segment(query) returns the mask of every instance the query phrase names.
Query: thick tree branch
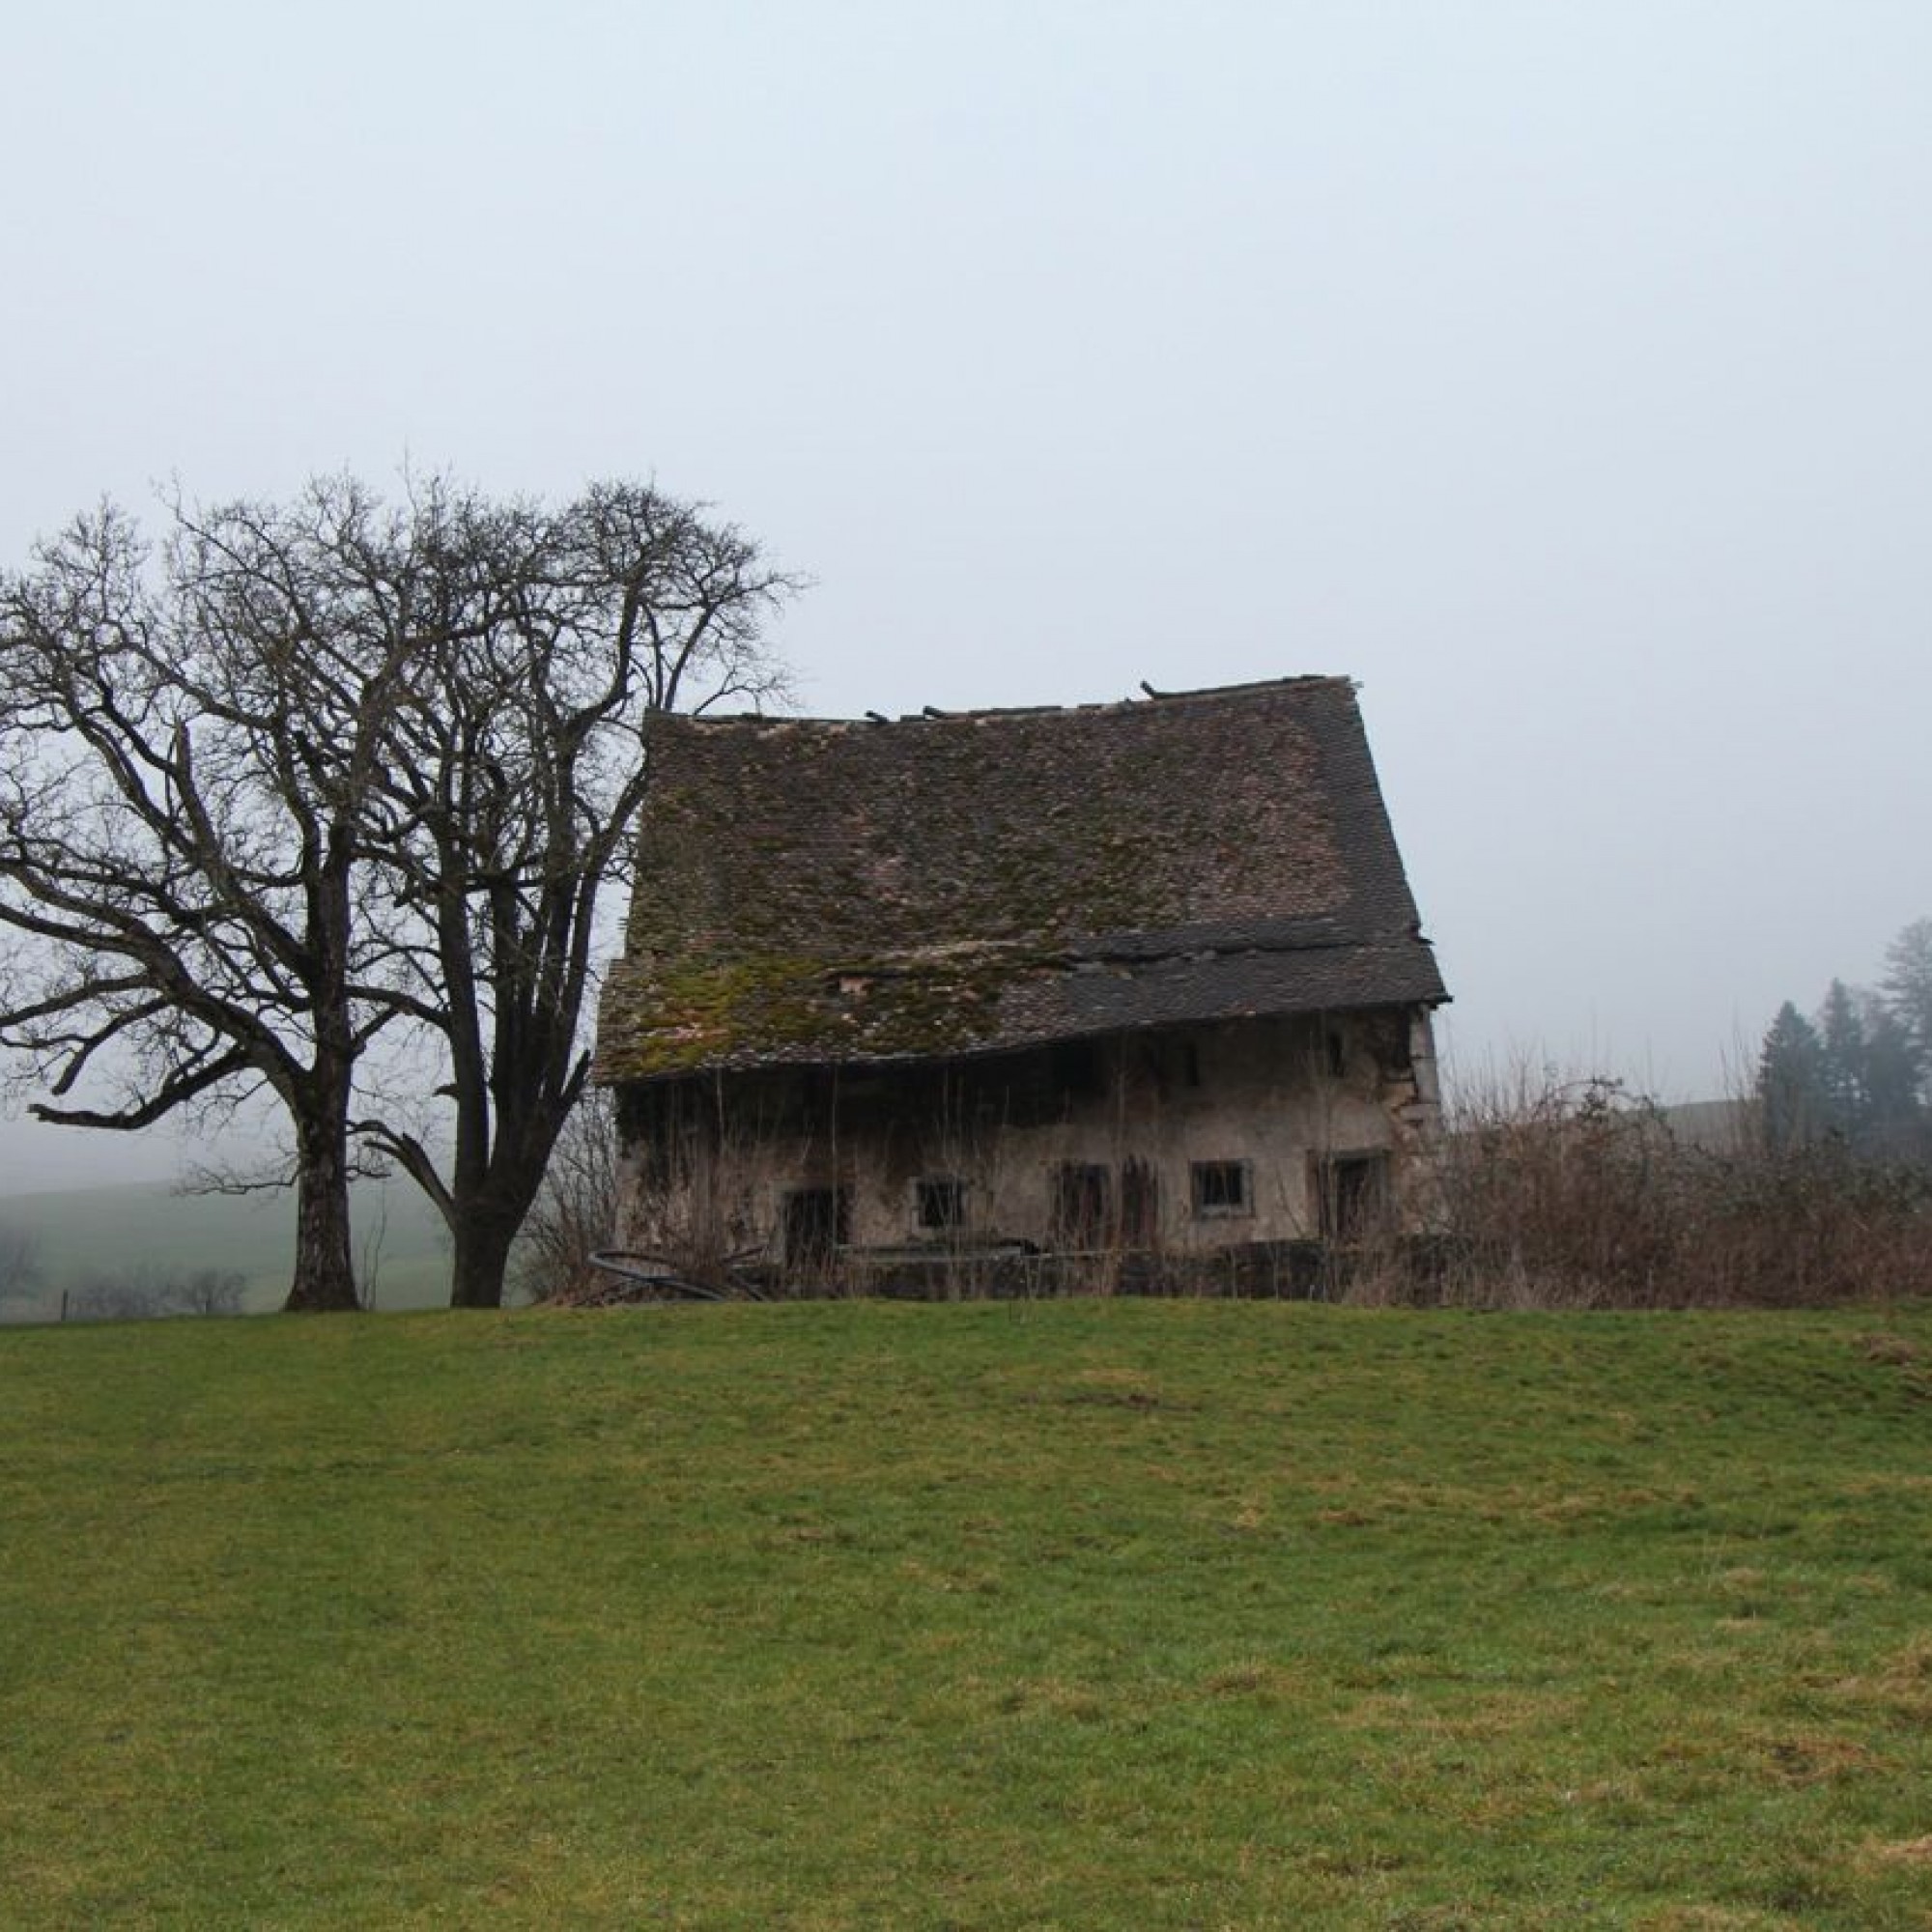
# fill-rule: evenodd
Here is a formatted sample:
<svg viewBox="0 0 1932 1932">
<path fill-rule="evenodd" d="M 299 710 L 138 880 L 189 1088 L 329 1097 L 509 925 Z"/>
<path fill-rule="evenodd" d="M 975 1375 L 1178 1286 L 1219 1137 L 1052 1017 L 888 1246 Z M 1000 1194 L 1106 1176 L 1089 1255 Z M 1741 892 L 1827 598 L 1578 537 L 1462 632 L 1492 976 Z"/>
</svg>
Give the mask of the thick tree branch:
<svg viewBox="0 0 1932 1932">
<path fill-rule="evenodd" d="M 56 1107 L 46 1103 L 33 1103 L 28 1110 L 32 1117 L 49 1123 L 131 1132 L 150 1125 L 245 1068 L 249 1062 L 245 1052 L 232 1051 L 208 1063 L 197 1070 L 163 1083 L 147 1100 L 118 1111 Z"/>
</svg>

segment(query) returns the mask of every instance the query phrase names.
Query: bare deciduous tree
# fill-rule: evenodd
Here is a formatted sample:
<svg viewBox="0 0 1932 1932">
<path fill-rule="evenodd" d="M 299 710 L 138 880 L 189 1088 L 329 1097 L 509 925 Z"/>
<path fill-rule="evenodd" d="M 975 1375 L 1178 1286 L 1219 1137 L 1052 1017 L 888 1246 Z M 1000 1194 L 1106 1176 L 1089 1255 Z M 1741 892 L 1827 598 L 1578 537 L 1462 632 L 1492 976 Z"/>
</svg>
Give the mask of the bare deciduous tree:
<svg viewBox="0 0 1932 1932">
<path fill-rule="evenodd" d="M 584 1032 L 599 943 L 607 943 L 610 889 L 629 881 L 636 817 L 649 781 L 649 720 L 663 711 L 768 697 L 781 681 L 762 642 L 762 625 L 794 583 L 765 565 L 748 537 L 643 486 L 604 484 L 554 513 L 430 489 L 416 497 L 411 554 L 397 558 L 395 596 L 433 615 L 436 642 L 412 665 L 410 699 L 393 719 L 394 753 L 384 764 L 374 850 L 389 881 L 389 898 L 417 917 L 398 926 L 399 1006 L 441 1038 L 455 1121 L 446 1171 L 424 1137 L 379 1119 L 365 1134 L 425 1187 L 451 1229 L 455 1304 L 498 1306 L 509 1255 L 589 1070 Z"/>
<path fill-rule="evenodd" d="M 156 1266 L 140 1266 L 124 1272 L 96 1275 L 71 1293 L 67 1303 L 70 1316 L 77 1321 L 147 1320 L 172 1316 L 223 1316 L 241 1313 L 246 1281 L 239 1272 L 204 1266 L 177 1275 Z"/>
<path fill-rule="evenodd" d="M 348 1204 L 350 1098 L 357 1058 L 392 1013 L 357 997 L 357 980 L 380 969 L 384 939 L 365 919 L 357 889 L 360 819 L 412 639 L 405 629 L 378 627 L 318 556 L 352 565 L 372 512 L 354 485 L 322 485 L 281 512 L 233 506 L 201 518 L 181 507 L 157 569 L 130 522 L 111 508 L 78 520 L 21 575 L 0 579 L 0 924 L 10 936 L 0 981 L 0 1044 L 24 1054 L 26 1077 L 47 1094 L 31 1112 L 58 1123 L 127 1131 L 266 1088 L 280 1101 L 294 1133 L 298 1232 L 291 1308 L 355 1307 Z M 105 1099 L 81 1100 L 89 1077 L 107 1079 Z"/>
<path fill-rule="evenodd" d="M 433 482 L 391 510 L 350 480 L 321 480 L 289 505 L 183 508 L 157 563 L 115 510 L 79 520 L 22 575 L 0 579 L 0 1047 L 18 1049 L 43 1120 L 125 1130 L 272 1094 L 291 1122 L 299 1226 L 291 1308 L 355 1307 L 347 1194 L 354 1144 L 398 1163 L 427 1191 L 451 1227 L 457 1303 L 498 1304 L 508 1253 L 588 1072 L 583 1028 L 611 888 L 627 877 L 634 821 L 648 780 L 649 719 L 665 709 L 764 696 L 778 686 L 761 626 L 792 587 L 739 532 L 644 486 L 598 486 L 560 509 L 490 500 Z M 429 1039 L 444 1072 L 427 1084 L 453 1104 L 449 1142 L 369 1085 L 367 1048 L 385 1028 Z"/>
</svg>

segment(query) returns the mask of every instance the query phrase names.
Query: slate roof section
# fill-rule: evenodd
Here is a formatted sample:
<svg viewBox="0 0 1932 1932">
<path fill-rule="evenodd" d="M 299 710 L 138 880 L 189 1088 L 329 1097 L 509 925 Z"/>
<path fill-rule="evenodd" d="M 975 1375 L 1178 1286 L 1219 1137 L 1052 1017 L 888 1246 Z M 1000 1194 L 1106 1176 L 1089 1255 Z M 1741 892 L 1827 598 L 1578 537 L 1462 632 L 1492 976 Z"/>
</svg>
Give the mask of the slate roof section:
<svg viewBox="0 0 1932 1932">
<path fill-rule="evenodd" d="M 626 952 L 606 983 L 596 1073 L 606 1083 L 728 1067 L 880 1062 L 1000 1051 L 1122 1029 L 1447 999 L 1430 946 L 1422 938 L 1349 680 L 1303 678 L 1078 708 L 932 715 L 885 723 L 753 718 L 659 720 Z"/>
</svg>

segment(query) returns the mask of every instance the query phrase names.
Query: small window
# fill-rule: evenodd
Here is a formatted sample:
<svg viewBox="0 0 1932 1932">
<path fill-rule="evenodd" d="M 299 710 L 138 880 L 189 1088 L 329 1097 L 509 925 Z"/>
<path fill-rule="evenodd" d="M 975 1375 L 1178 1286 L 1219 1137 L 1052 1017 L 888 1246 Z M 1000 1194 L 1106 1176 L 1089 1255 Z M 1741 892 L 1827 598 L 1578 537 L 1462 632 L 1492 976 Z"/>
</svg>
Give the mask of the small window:
<svg viewBox="0 0 1932 1932">
<path fill-rule="evenodd" d="M 955 1177 L 932 1177 L 919 1179 L 915 1183 L 917 1224 L 921 1230 L 939 1232 L 960 1229 L 966 1224 L 966 1183 Z"/>
<path fill-rule="evenodd" d="M 1253 1211 L 1252 1176 L 1251 1164 L 1241 1160 L 1221 1160 L 1191 1163 L 1192 1208 L 1197 1219 L 1252 1215 Z"/>
<path fill-rule="evenodd" d="M 1160 1236 L 1159 1190 L 1157 1173 L 1150 1163 L 1138 1156 L 1125 1160 L 1121 1171 L 1121 1201 L 1120 1233 L 1122 1245 L 1130 1249 L 1148 1250 L 1157 1246 Z"/>
<path fill-rule="evenodd" d="M 850 1193 L 845 1187 L 799 1189 L 786 1194 L 783 1205 L 783 1234 L 785 1262 L 789 1269 L 810 1273 L 830 1271 L 839 1249 L 850 1241 Z"/>
<path fill-rule="evenodd" d="M 1066 1162 L 1054 1171 L 1053 1223 L 1056 1236 L 1063 1245 L 1077 1248 L 1098 1248 L 1107 1244 L 1111 1208 L 1110 1172 L 1105 1166 Z"/>
<path fill-rule="evenodd" d="M 1325 1033 L 1325 1048 L 1327 1070 L 1330 1077 L 1337 1079 L 1345 1077 L 1347 1070 L 1347 1058 L 1346 1045 L 1342 1035 L 1334 1030 Z"/>
<path fill-rule="evenodd" d="M 1319 1159 L 1315 1166 L 1321 1237 L 1344 1244 L 1361 1241 L 1386 1230 L 1390 1220 L 1390 1175 L 1388 1155 L 1379 1151 Z"/>
<path fill-rule="evenodd" d="M 1413 1074 L 1413 1065 L 1410 1020 L 1406 1011 L 1397 1011 L 1383 1017 L 1378 1047 L 1379 1060 L 1384 1072 L 1391 1078 L 1406 1079 Z"/>
</svg>

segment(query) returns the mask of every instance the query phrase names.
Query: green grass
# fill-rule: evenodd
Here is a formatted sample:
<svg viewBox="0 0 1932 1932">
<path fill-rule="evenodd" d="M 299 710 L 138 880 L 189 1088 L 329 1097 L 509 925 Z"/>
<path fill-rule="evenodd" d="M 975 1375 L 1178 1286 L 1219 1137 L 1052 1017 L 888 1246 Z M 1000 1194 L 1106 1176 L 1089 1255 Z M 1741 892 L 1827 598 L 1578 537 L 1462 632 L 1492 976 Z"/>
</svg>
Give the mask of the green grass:
<svg viewBox="0 0 1932 1932">
<path fill-rule="evenodd" d="M 186 1323 L 0 1334 L 0 1921 L 10 1926 L 1921 1927 L 1932 1922 L 1932 1314 L 1441 1317 L 1259 1304 L 1085 1302 L 920 1308 L 858 1305 Z"/>
</svg>

